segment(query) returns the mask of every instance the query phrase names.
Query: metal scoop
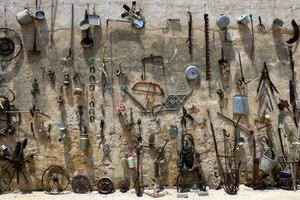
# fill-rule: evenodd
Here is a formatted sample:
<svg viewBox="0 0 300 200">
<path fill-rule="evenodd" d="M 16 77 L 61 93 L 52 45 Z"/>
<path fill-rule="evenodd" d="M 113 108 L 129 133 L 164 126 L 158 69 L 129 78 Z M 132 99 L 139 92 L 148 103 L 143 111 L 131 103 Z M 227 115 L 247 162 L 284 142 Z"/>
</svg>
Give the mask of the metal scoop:
<svg viewBox="0 0 300 200">
<path fill-rule="evenodd" d="M 92 25 L 97 26 L 101 26 L 100 16 L 98 15 L 96 15 L 95 8 L 94 6 L 93 9 L 93 14 L 90 14 L 89 17 L 89 24 Z"/>
</svg>

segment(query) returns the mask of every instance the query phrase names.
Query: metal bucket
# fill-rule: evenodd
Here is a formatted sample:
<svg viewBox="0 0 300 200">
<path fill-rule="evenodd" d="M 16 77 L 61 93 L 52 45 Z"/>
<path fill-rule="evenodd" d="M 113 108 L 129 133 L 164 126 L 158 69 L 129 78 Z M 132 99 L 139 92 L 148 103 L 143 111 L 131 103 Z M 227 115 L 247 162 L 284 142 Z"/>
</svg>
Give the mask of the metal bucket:
<svg viewBox="0 0 300 200">
<path fill-rule="evenodd" d="M 260 164 L 260 168 L 263 172 L 268 173 L 276 166 L 277 162 L 277 156 L 274 151 L 272 150 L 268 150 L 266 151 L 262 154 Z M 275 155 L 275 157 L 273 158 L 269 158 L 271 157 L 267 156 L 268 152 L 271 152 L 269 151 L 273 151 L 273 152 Z"/>
<path fill-rule="evenodd" d="M 80 137 L 80 150 L 86 150 L 89 144 L 89 141 L 88 134 L 81 134 Z"/>
<path fill-rule="evenodd" d="M 18 21 L 20 25 L 25 25 L 30 23 L 33 22 L 34 17 L 35 18 L 31 12 L 26 8 L 24 10 L 17 13 L 16 15 L 17 21 Z"/>
</svg>

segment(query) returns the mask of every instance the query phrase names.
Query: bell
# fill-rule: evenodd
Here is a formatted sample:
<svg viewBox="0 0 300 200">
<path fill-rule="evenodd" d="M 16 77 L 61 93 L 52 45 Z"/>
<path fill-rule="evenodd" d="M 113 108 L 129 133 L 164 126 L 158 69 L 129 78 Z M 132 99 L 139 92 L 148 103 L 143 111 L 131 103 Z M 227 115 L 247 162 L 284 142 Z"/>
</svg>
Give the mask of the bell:
<svg viewBox="0 0 300 200">
<path fill-rule="evenodd" d="M 70 77 L 69 73 L 65 73 L 64 78 L 64 82 L 62 83 L 66 86 L 68 86 L 70 83 Z"/>
</svg>

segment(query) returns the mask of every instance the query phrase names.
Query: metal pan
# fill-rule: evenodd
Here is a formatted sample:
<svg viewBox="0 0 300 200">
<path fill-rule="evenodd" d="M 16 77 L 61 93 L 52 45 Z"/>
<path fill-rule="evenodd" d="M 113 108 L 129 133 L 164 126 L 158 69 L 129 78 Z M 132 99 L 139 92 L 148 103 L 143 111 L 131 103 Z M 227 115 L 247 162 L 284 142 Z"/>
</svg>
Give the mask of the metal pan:
<svg viewBox="0 0 300 200">
<path fill-rule="evenodd" d="M 88 10 L 85 10 L 85 16 L 84 20 L 81 21 L 79 26 L 81 30 L 88 30 L 90 26 L 89 21 L 89 19 Z"/>
<path fill-rule="evenodd" d="M 86 32 L 86 37 L 81 40 L 81 44 L 83 48 L 88 48 L 92 46 L 93 45 L 93 41 L 89 36 L 89 31 L 91 30 L 87 29 Z"/>
<path fill-rule="evenodd" d="M 98 15 L 96 15 L 95 8 L 94 6 L 93 9 L 93 14 L 90 14 L 89 17 L 89 24 L 92 25 L 97 26 L 101 26 L 100 16 Z"/>
</svg>

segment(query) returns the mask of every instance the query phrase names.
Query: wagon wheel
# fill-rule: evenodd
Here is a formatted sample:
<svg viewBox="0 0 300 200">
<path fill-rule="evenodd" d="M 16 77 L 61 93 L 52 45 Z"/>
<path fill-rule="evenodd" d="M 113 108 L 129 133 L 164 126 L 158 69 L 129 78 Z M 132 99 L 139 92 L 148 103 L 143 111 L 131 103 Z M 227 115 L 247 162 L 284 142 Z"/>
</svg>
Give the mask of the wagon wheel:
<svg viewBox="0 0 300 200">
<path fill-rule="evenodd" d="M 79 193 L 81 194 L 86 193 L 90 191 L 92 191 L 92 187 L 90 181 L 88 177 L 83 175 L 78 175 L 74 177 L 71 183 L 72 189 L 74 192 L 75 193 Z"/>
<path fill-rule="evenodd" d="M 104 194 L 108 194 L 113 192 L 114 188 L 114 186 L 112 180 L 109 178 L 103 177 L 105 178 L 101 178 L 98 182 L 98 189 L 99 193 Z"/>
<path fill-rule="evenodd" d="M 50 193 L 51 194 L 58 194 L 62 192 L 68 187 L 69 183 L 69 176 L 67 172 L 63 167 L 53 165 L 55 166 L 50 166 L 48 169 L 47 168 L 43 174 L 42 179 L 42 185 L 45 191 Z"/>
<path fill-rule="evenodd" d="M 8 190 L 10 186 L 10 184 L 13 178 L 7 169 L 2 169 L 0 172 L 0 194 L 1 194 Z"/>
</svg>

